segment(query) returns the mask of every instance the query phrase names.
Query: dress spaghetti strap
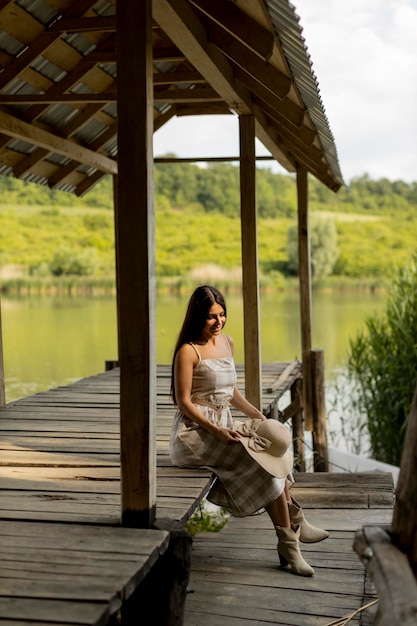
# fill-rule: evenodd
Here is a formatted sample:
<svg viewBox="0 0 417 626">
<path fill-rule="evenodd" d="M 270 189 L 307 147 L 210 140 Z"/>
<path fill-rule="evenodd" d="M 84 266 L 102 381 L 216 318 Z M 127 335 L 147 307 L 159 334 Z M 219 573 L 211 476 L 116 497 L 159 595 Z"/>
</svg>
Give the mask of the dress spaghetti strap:
<svg viewBox="0 0 417 626">
<path fill-rule="evenodd" d="M 201 356 L 194 343 L 190 342 L 188 342 L 194 349 L 196 353 L 198 358 L 198 362 L 202 361 L 201 360 Z"/>
<path fill-rule="evenodd" d="M 227 335 L 223 334 L 223 335 L 225 339 L 230 352 L 231 356 L 233 356 L 232 350 Z"/>
</svg>

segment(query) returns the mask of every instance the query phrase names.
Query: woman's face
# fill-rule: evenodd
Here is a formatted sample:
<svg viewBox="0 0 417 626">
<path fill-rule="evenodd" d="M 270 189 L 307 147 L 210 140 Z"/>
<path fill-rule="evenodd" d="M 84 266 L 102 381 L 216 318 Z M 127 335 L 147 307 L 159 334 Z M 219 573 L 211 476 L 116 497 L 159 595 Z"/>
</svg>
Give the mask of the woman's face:
<svg viewBox="0 0 417 626">
<path fill-rule="evenodd" d="M 202 331 L 202 339 L 207 340 L 214 336 L 218 336 L 221 332 L 226 321 L 226 315 L 224 310 L 220 304 L 214 303 L 211 307 L 208 313 L 207 319 Z"/>
</svg>

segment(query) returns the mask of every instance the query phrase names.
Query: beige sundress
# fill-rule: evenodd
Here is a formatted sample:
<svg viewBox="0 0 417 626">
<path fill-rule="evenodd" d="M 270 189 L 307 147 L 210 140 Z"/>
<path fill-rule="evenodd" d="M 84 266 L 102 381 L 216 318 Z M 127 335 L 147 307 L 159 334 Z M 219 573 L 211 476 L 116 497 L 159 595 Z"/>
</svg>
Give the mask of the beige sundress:
<svg viewBox="0 0 417 626">
<path fill-rule="evenodd" d="M 212 435 L 177 410 L 174 419 L 170 440 L 170 456 L 173 464 L 181 467 L 206 468 L 212 471 L 216 478 L 209 491 L 207 498 L 210 502 L 228 509 L 233 516 L 242 517 L 260 512 L 280 495 L 284 489 L 287 477 L 277 478 L 272 476 L 257 464 L 246 451 L 243 445 L 233 444 L 226 445 L 220 442 Z M 202 359 L 195 344 L 191 344 L 198 355 L 198 362 L 193 372 L 192 391 L 192 401 L 208 420 L 223 427 L 233 428 L 233 422 L 229 404 L 232 398 L 236 381 L 236 371 L 232 355 L 228 357 Z"/>
</svg>

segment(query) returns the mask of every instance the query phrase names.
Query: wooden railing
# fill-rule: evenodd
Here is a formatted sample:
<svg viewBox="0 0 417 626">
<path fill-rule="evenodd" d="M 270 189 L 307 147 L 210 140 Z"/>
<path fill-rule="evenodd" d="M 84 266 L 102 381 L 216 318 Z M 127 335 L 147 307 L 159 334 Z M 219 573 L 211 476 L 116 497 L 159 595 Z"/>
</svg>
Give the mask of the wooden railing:
<svg viewBox="0 0 417 626">
<path fill-rule="evenodd" d="M 292 419 L 293 443 L 295 467 L 298 471 L 305 471 L 305 454 L 304 431 L 312 431 L 313 468 L 315 472 L 328 472 L 327 417 L 325 402 L 324 377 L 324 352 L 320 350 L 312 350 L 304 354 L 303 362 L 295 361 L 289 364 L 266 391 L 274 394 L 274 398 L 263 413 L 268 417 L 285 422 Z M 277 405 L 286 391 L 290 391 L 290 404 L 281 411 Z"/>
</svg>

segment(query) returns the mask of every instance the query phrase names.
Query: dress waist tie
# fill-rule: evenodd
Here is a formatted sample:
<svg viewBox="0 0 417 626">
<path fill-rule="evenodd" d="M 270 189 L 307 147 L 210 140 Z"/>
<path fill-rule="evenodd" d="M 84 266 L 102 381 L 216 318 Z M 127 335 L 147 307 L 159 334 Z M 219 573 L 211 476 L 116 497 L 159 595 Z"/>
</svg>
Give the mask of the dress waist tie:
<svg viewBox="0 0 417 626">
<path fill-rule="evenodd" d="M 222 403 L 218 403 L 210 402 L 206 400 L 196 398 L 192 399 L 193 403 L 198 404 L 203 406 L 207 406 L 214 409 L 216 416 L 217 424 L 219 424 L 222 416 L 222 412 L 229 407 L 229 401 L 224 402 Z"/>
</svg>

